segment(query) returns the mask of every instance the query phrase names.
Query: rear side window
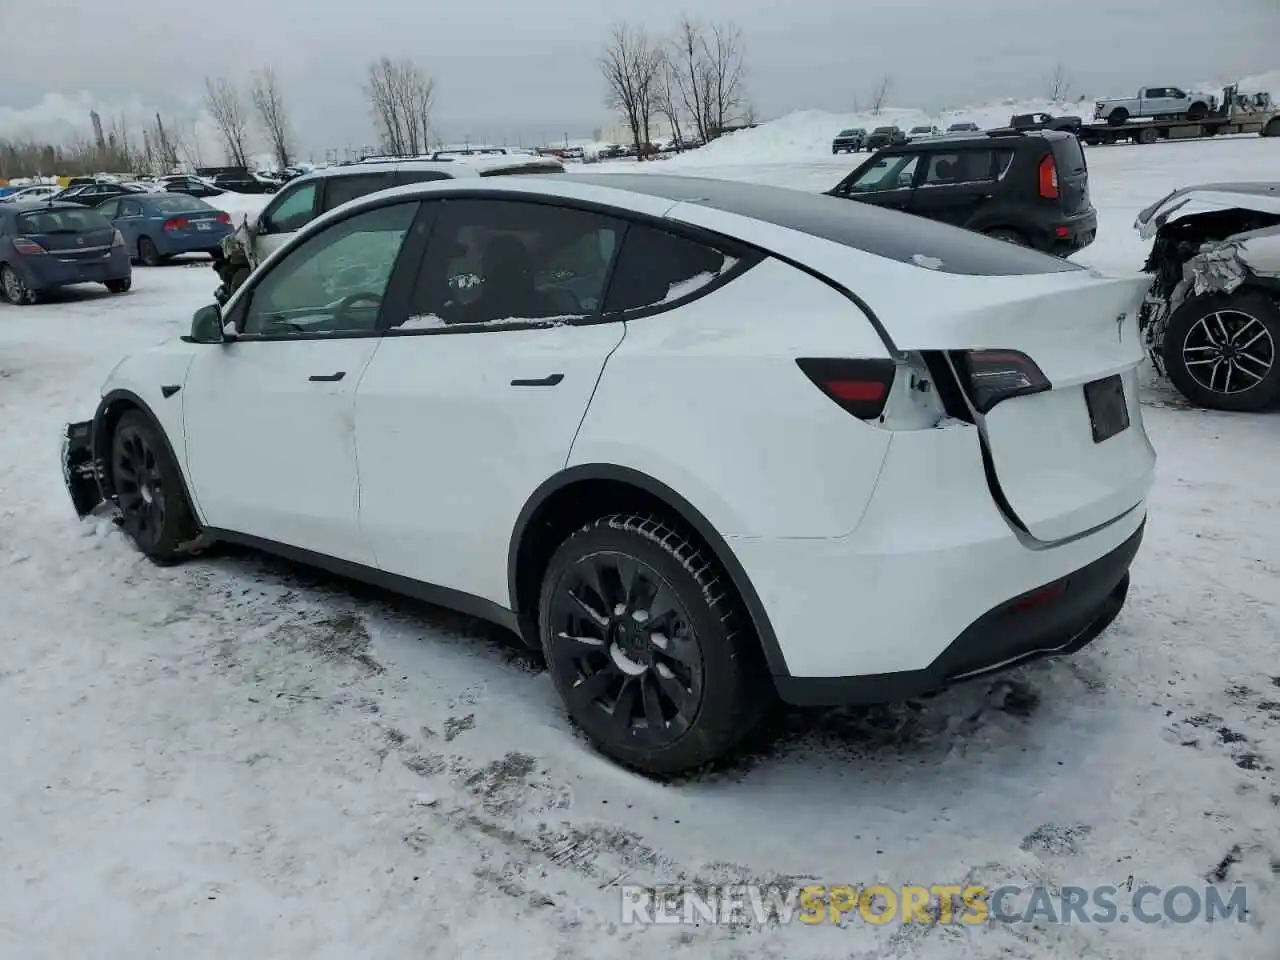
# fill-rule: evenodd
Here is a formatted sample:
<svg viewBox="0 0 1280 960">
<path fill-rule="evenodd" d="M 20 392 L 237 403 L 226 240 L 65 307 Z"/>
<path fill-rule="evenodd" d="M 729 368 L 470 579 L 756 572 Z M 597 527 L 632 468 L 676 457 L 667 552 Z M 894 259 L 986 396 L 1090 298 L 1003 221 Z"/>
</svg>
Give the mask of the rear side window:
<svg viewBox="0 0 1280 960">
<path fill-rule="evenodd" d="M 935 153 L 927 156 L 928 165 L 923 183 L 927 185 L 937 185 L 953 183 L 968 183 L 991 179 L 994 161 L 994 151 L 977 149 L 975 150 L 963 150 L 952 153 Z"/>
<path fill-rule="evenodd" d="M 76 233 L 110 228 L 110 224 L 97 210 L 86 208 L 81 210 L 56 210 L 28 213 L 18 217 L 17 228 L 19 233 L 41 234 Z"/>
<path fill-rule="evenodd" d="M 351 176 L 341 176 L 330 178 L 326 185 L 324 208 L 326 212 L 352 200 L 392 186 L 392 174 L 388 172 L 376 174 Z"/>
<path fill-rule="evenodd" d="M 1085 156 L 1078 139 L 1074 136 L 1070 136 L 1054 141 L 1053 152 L 1058 166 L 1064 173 L 1077 173 L 1085 171 L 1087 167 Z"/>
<path fill-rule="evenodd" d="M 605 313 L 653 309 L 667 306 L 696 296 L 734 267 L 739 260 L 723 250 L 648 226 L 633 224 L 627 231 L 605 302 Z"/>
<path fill-rule="evenodd" d="M 441 171 L 400 171 L 395 178 L 395 184 L 401 185 L 447 179 L 451 179 L 450 175 Z"/>
</svg>

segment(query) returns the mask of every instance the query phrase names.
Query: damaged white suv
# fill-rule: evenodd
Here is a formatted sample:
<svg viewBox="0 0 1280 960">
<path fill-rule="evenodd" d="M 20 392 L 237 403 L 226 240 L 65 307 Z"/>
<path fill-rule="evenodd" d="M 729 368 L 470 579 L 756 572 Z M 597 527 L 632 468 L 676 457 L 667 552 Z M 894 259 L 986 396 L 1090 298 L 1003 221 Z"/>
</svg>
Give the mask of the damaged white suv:
<svg viewBox="0 0 1280 960">
<path fill-rule="evenodd" d="M 1155 239 L 1145 270 L 1157 276 L 1142 310 L 1141 323 L 1152 361 L 1189 400 L 1206 408 L 1235 411 L 1260 411 L 1280 403 L 1280 367 L 1276 353 L 1280 340 L 1280 182 L 1209 184 L 1178 189 L 1141 212 L 1134 225 L 1143 239 Z"/>
</svg>

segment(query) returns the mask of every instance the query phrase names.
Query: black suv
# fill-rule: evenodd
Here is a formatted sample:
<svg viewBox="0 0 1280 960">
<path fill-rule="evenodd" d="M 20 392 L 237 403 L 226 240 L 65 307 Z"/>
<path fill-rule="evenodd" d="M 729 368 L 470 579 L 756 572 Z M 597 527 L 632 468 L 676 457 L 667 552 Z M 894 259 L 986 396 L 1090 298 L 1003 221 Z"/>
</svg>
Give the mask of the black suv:
<svg viewBox="0 0 1280 960">
<path fill-rule="evenodd" d="M 906 135 L 897 125 L 876 127 L 866 141 L 867 149 L 873 151 L 892 146 L 903 144 L 907 142 Z"/>
<path fill-rule="evenodd" d="M 1080 143 L 1073 134 L 1056 131 L 1021 132 L 1006 130 L 969 135 L 946 135 L 879 151 L 831 190 L 830 195 L 891 208 L 960 226 L 989 236 L 1063 256 L 1090 245 L 1096 236 L 1097 216 L 1089 197 L 1087 164 Z"/>
</svg>

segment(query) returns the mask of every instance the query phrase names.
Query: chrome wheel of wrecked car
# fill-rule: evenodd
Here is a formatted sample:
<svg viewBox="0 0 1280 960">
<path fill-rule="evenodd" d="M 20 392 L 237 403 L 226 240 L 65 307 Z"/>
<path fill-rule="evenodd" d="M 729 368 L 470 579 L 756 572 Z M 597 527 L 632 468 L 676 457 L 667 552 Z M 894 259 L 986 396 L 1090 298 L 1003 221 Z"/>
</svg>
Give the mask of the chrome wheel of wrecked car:
<svg viewBox="0 0 1280 960">
<path fill-rule="evenodd" d="M 1280 339 L 1280 307 L 1264 291 L 1246 290 L 1229 297 L 1218 295 L 1195 298 L 1178 309 L 1170 319 L 1164 345 L 1164 357 L 1168 375 L 1181 392 L 1198 405 L 1221 410 L 1252 411 L 1268 408 L 1280 400 L 1280 368 L 1277 364 L 1276 346 Z"/>
</svg>

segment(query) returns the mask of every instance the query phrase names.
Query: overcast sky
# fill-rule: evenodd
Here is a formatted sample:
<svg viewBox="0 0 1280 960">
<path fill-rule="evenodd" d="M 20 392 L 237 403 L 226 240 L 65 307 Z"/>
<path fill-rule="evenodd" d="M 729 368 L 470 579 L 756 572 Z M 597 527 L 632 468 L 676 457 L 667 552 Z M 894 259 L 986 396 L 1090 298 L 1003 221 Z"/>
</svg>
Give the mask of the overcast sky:
<svg viewBox="0 0 1280 960">
<path fill-rule="evenodd" d="M 1280 69 L 1280 0 L 1072 0 L 1068 3 L 1019 0 L 655 0 L 623 4 L 586 0 L 463 0 L 435 3 L 418 0 L 88 0 L 0 0 L 0 136 L 22 123 L 46 126 L 60 110 L 74 123 L 84 103 L 189 112 L 198 100 L 204 77 L 274 63 L 285 86 L 304 152 L 375 142 L 361 85 L 368 62 L 381 55 L 412 56 L 437 80 L 435 125 L 445 138 L 496 141 L 586 135 L 610 122 L 596 60 L 612 23 L 625 16 L 656 31 L 670 29 L 682 14 L 738 24 L 747 43 L 750 94 L 762 119 L 805 108 L 849 112 L 883 74 L 893 75 L 892 105 L 938 108 L 1046 94 L 1045 78 L 1059 60 L 1067 66 L 1077 94 L 1120 97 L 1145 84 L 1187 84 Z M 47 101 L 54 92 L 70 100 Z"/>
</svg>

